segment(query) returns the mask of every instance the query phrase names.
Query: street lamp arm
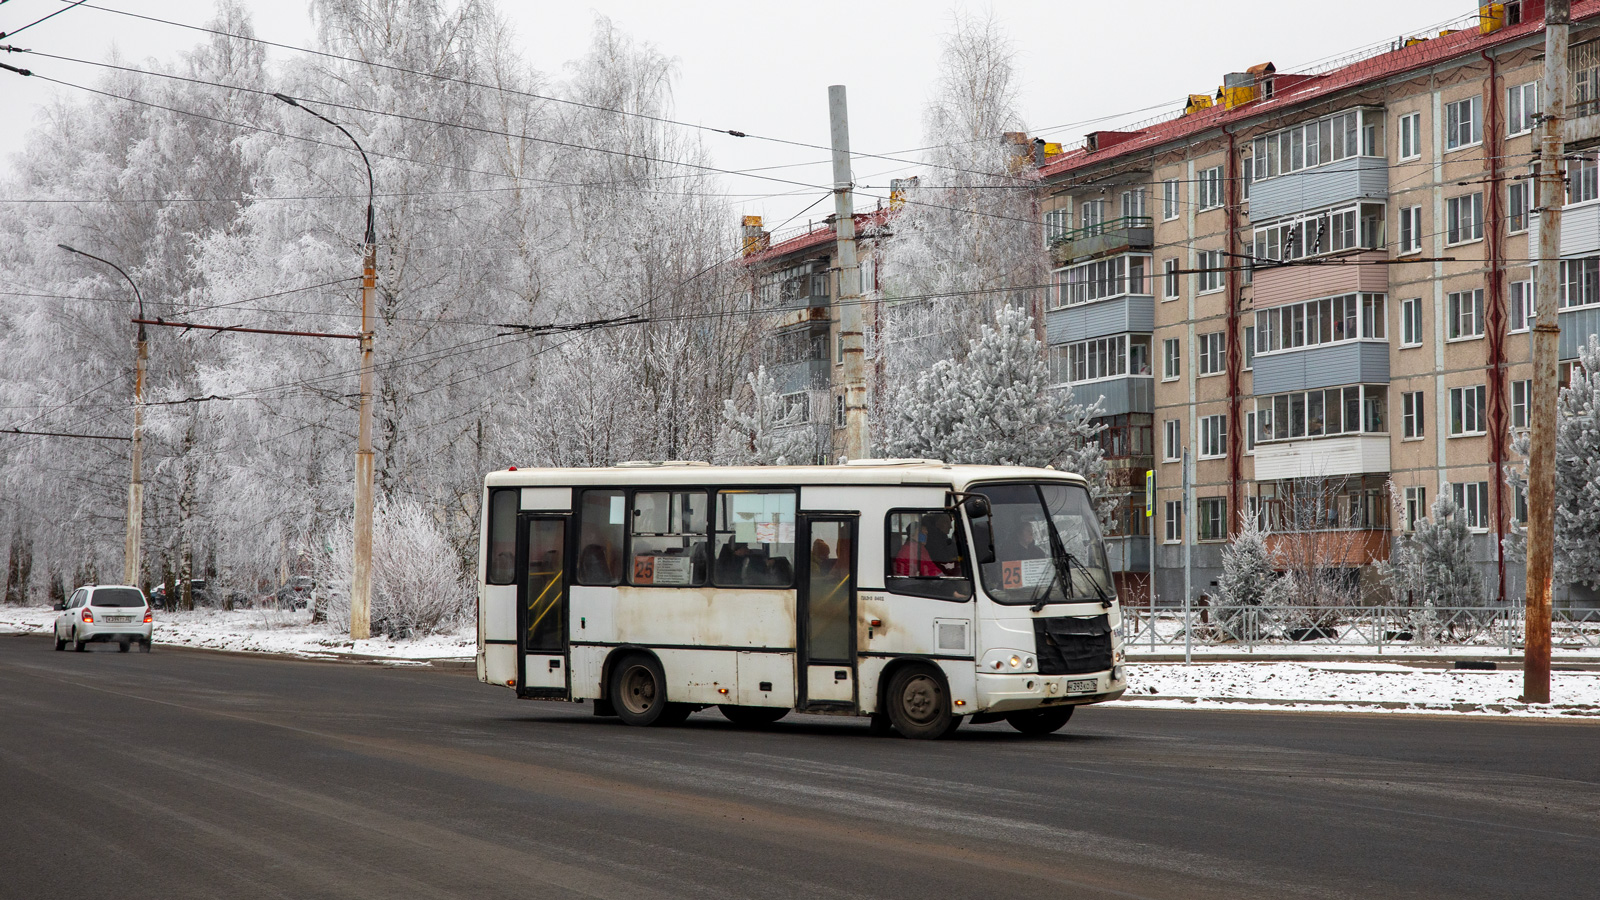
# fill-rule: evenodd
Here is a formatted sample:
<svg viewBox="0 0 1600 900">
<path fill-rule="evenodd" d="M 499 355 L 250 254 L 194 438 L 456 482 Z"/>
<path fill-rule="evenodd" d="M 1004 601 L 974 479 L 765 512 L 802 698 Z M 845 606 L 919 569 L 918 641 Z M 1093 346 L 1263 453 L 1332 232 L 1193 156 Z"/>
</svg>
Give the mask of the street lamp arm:
<svg viewBox="0 0 1600 900">
<path fill-rule="evenodd" d="M 274 92 L 273 97 L 288 105 L 302 110 L 337 129 L 349 139 L 363 159 L 369 184 L 369 198 L 367 206 L 365 243 L 369 245 L 375 244 L 375 224 L 373 202 L 375 194 L 373 170 L 368 157 L 360 143 L 343 125 L 301 103 L 294 98 L 282 93 Z"/>
<path fill-rule="evenodd" d="M 132 287 L 136 297 L 140 318 L 145 318 L 142 301 L 142 295 L 137 285 L 124 269 L 111 261 L 77 249 L 63 243 L 58 243 L 58 248 L 77 255 L 83 256 L 102 263 L 116 270 Z M 144 328 L 141 324 L 141 333 Z"/>
</svg>

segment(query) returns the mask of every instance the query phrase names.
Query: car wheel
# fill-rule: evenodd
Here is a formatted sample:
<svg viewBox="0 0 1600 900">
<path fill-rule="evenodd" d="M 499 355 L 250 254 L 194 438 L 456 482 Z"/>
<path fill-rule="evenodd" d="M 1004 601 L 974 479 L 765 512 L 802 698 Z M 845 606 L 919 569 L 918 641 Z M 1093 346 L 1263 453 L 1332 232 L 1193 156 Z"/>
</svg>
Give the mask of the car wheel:
<svg viewBox="0 0 1600 900">
<path fill-rule="evenodd" d="M 895 729 L 904 737 L 916 739 L 939 739 L 952 732 L 959 724 L 959 720 L 953 715 L 947 689 L 936 669 L 924 664 L 899 669 L 891 679 L 888 689 L 887 704 L 889 717 Z"/>
<path fill-rule="evenodd" d="M 145 653 L 151 652 L 152 646 L 152 641 L 147 639 L 140 643 L 140 652 Z"/>
<path fill-rule="evenodd" d="M 73 646 L 74 652 L 85 652 L 87 649 L 87 642 L 78 638 L 76 631 L 75 629 L 72 636 Z"/>
<path fill-rule="evenodd" d="M 1043 736 L 1051 734 L 1063 727 L 1071 719 L 1075 706 L 1065 706 L 1021 711 L 1011 713 L 1006 716 L 1007 723 L 1022 734 L 1030 736 Z"/>
<path fill-rule="evenodd" d="M 61 637 L 58 630 L 53 630 L 54 642 L 54 649 L 57 651 L 62 651 L 66 648 L 67 641 Z"/>
<path fill-rule="evenodd" d="M 787 715 L 789 710 L 785 708 L 758 707 L 731 705 L 719 705 L 718 709 L 722 715 L 735 725 L 744 728 L 759 728 L 775 723 Z"/>
<path fill-rule="evenodd" d="M 129 653 L 132 644 L 127 640 L 119 641 L 119 653 Z"/>
<path fill-rule="evenodd" d="M 679 705 L 668 703 L 664 674 L 659 663 L 654 657 L 636 652 L 624 658 L 616 667 L 609 688 L 610 699 L 619 718 L 628 725 L 646 726 L 675 724 L 687 716 L 679 709 L 668 709 Z"/>
</svg>

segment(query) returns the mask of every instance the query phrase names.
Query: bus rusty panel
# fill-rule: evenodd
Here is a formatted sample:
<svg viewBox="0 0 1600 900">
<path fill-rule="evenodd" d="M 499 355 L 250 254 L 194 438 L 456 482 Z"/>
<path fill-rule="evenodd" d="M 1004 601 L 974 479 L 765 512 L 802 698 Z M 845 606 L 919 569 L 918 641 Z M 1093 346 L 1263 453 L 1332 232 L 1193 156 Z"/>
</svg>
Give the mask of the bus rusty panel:
<svg viewBox="0 0 1600 900">
<path fill-rule="evenodd" d="M 618 587 L 614 614 L 614 634 L 609 641 L 644 645 L 690 645 L 714 647 L 794 648 L 797 594 L 793 589 L 781 590 L 675 587 Z"/>
</svg>

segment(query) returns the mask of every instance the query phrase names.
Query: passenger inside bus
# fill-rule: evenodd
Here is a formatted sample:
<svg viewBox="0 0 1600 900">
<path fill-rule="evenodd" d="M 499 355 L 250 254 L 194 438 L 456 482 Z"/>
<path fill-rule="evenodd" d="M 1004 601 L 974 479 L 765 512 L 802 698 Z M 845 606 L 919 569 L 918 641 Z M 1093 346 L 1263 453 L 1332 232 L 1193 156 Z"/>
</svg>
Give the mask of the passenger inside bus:
<svg viewBox="0 0 1600 900">
<path fill-rule="evenodd" d="M 793 569 L 788 559 L 782 555 L 772 556 L 766 546 L 737 542 L 730 542 L 724 545 L 718 556 L 716 567 L 717 584 L 736 586 L 788 586 L 792 583 Z"/>
<path fill-rule="evenodd" d="M 901 545 L 895 557 L 894 575 L 917 577 L 934 577 L 959 574 L 959 548 L 953 536 L 953 520 L 946 512 L 932 512 L 906 526 Z"/>
</svg>

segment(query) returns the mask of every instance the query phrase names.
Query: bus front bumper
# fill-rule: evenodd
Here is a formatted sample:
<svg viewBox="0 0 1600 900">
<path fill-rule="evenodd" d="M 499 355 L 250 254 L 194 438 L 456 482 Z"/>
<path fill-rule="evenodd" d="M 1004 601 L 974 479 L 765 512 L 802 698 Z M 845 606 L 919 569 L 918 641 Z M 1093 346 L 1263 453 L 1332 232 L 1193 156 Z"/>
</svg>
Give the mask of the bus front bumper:
<svg viewBox="0 0 1600 900">
<path fill-rule="evenodd" d="M 1115 700 L 1125 692 L 1127 685 L 1125 667 L 1118 665 L 1102 672 L 1070 675 L 1007 674 L 986 674 L 981 672 L 976 675 L 977 705 L 979 712 L 1000 713 L 1058 705 L 1077 705 Z"/>
</svg>

